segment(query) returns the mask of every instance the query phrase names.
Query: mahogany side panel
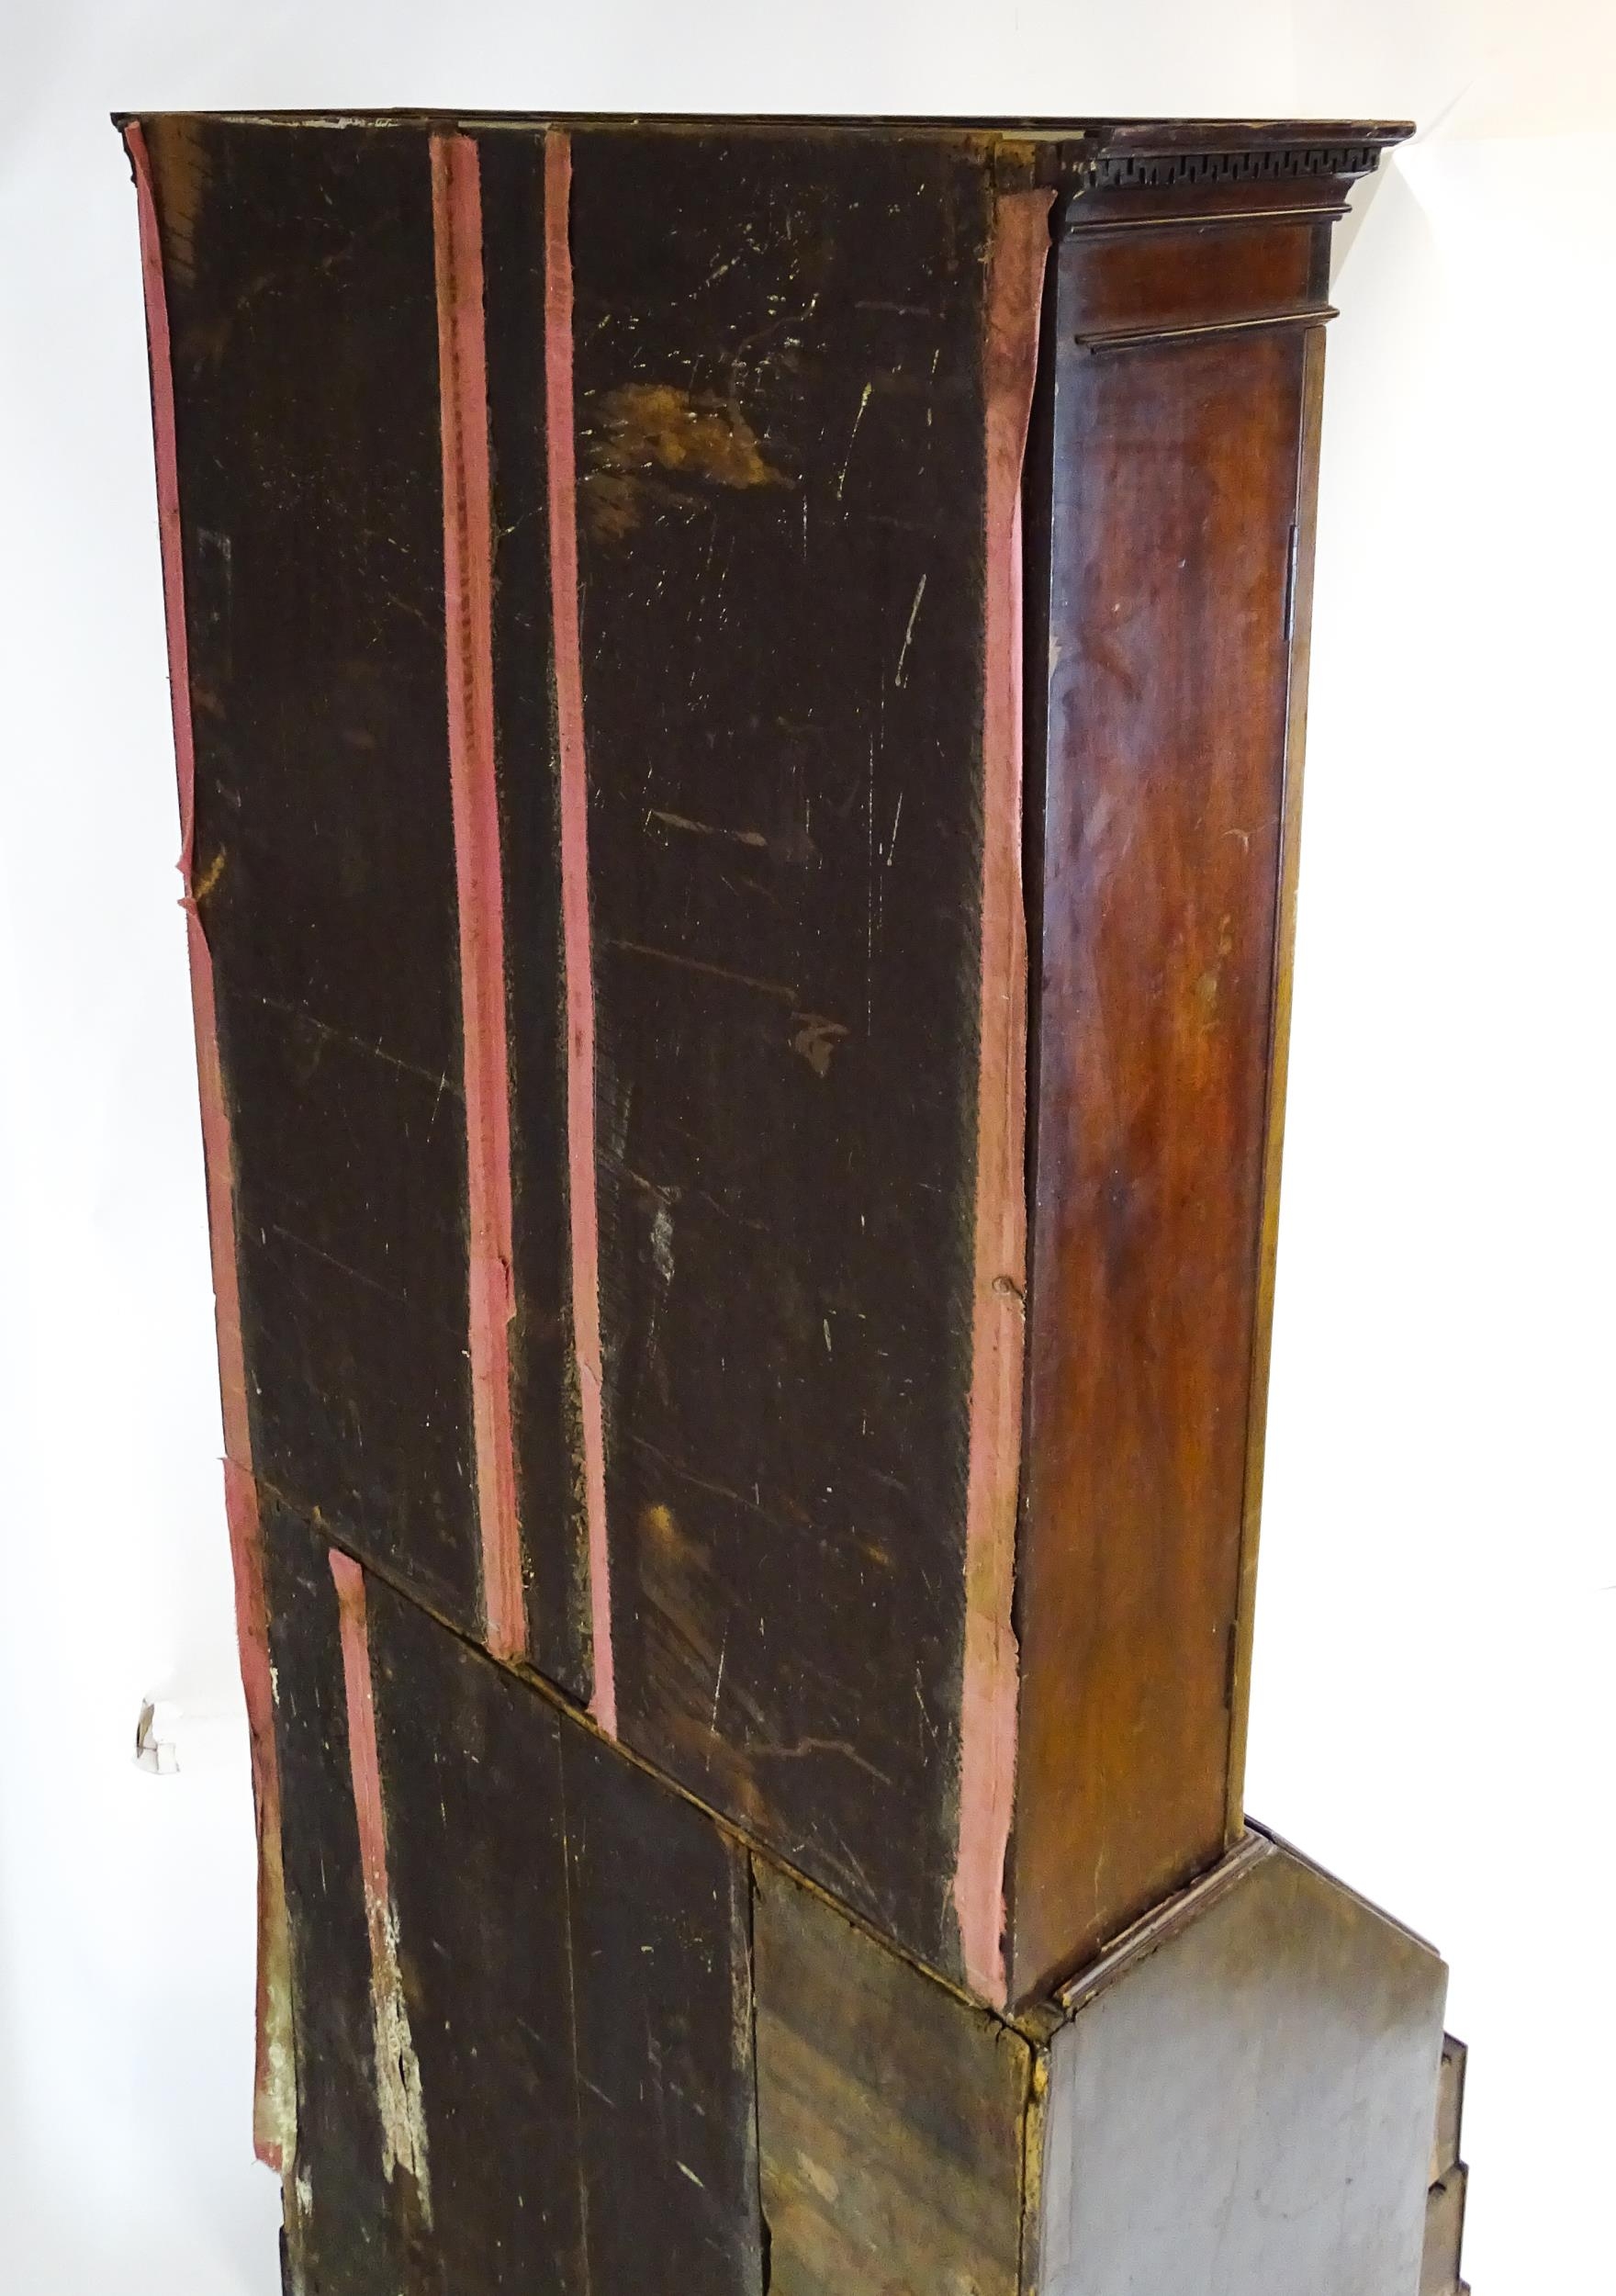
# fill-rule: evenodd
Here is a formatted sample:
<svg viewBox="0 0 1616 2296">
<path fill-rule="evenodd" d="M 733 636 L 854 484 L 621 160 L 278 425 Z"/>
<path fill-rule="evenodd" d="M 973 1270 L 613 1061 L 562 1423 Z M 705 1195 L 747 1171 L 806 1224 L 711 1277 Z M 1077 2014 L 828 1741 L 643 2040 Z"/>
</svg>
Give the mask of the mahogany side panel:
<svg viewBox="0 0 1616 2296">
<path fill-rule="evenodd" d="M 1249 1403 L 1240 1575 L 1233 1675 L 1228 1782 L 1228 1829 L 1232 1840 L 1242 1822 L 1259 1541 L 1263 1478 L 1291 1016 L 1322 408 L 1325 342 L 1322 331 L 1314 330 L 1306 343 L 1297 512 L 1291 602 L 1292 635 L 1285 747 L 1277 936 L 1274 976 L 1270 1061 L 1253 1367 Z"/>
<path fill-rule="evenodd" d="M 1184 267 L 1170 233 L 1143 232 L 1126 272 L 1105 237 L 1097 258 L 1075 227 L 1062 247 L 1054 308 L 1044 805 L 1041 821 L 1029 1348 L 1018 1627 L 1022 1651 L 1021 1728 L 1013 1874 L 1012 1998 L 1023 1998 L 1218 1856 L 1227 1840 L 1232 1683 L 1258 1296 L 1299 450 L 1308 329 L 1295 325 L 1178 333 Z M 1223 236 L 1223 321 L 1314 282 L 1317 251 L 1248 227 Z M 1118 310 L 1132 329 L 1153 300 L 1156 316 L 1141 340 L 1107 341 Z"/>
</svg>

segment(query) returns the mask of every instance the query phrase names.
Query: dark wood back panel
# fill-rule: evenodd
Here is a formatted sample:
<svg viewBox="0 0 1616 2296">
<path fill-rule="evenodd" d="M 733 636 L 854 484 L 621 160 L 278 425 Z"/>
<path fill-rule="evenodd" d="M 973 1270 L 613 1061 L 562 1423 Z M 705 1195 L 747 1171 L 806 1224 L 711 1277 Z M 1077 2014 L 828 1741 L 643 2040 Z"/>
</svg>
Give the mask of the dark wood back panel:
<svg viewBox="0 0 1616 2296">
<path fill-rule="evenodd" d="M 856 1928 L 834 1907 L 760 1860 L 754 1861 L 758 2081 L 762 2206 L 769 2230 L 773 2296 L 1019 2296 L 1025 2202 L 1023 2142 L 1038 2077 L 1030 2043 Z"/>
<path fill-rule="evenodd" d="M 1298 145 L 1286 129 L 1033 132 L 775 123 L 148 123 L 165 257 L 196 757 L 195 906 L 208 940 L 231 1140 L 251 1437 L 235 1464 L 505 1660 L 532 1662 L 647 1760 L 938 1971 L 1022 2001 L 1218 1854 L 1238 1816 L 1272 1244 L 1301 684 L 1289 623 L 1304 600 L 1330 220 L 1378 135 Z M 1063 206 L 1023 497 L 1028 539 L 1026 847 L 1017 812 L 1016 456 L 1048 198 Z M 1023 1018 L 1015 857 L 1022 855 L 1031 966 Z M 1030 1283 L 1018 1242 L 1024 1073 Z M 1015 206 L 1017 293 L 993 300 Z"/>
<path fill-rule="evenodd" d="M 982 332 L 990 179 L 978 155 L 954 143 L 827 135 L 611 132 L 572 137 L 579 532 L 598 1072 L 597 1116 L 612 1619 L 623 1736 L 930 1960 L 959 1965 L 954 1916 L 979 952 L 983 481 Z"/>
<path fill-rule="evenodd" d="M 150 136 L 165 256 L 196 760 L 195 897 L 210 951 L 237 1189 L 236 1225 L 255 1472 L 265 1485 L 412 1581 L 436 1608 L 480 1633 L 486 1593 L 470 1366 L 464 941 L 450 754 L 439 309 L 432 138 L 423 125 L 342 132 L 234 121 L 160 120 Z M 479 159 L 486 394 L 468 420 L 487 426 L 490 461 L 493 715 L 506 914 L 513 1229 L 511 1385 L 531 1656 L 568 1689 L 586 1694 L 589 1674 L 583 1535 L 575 1489 L 559 972 L 556 771 L 544 487 L 542 141 L 494 138 Z"/>
<path fill-rule="evenodd" d="M 456 1617 L 476 1615 L 478 1584 L 466 1358 L 466 1147 L 446 722 L 443 530 L 431 183 L 423 134 L 400 129 L 353 136 L 213 123 L 154 122 L 151 141 L 167 260 L 196 758 L 196 897 L 211 951 L 237 1181 L 237 1232 L 255 1469 L 264 1481 L 410 1573 Z"/>
<path fill-rule="evenodd" d="M 555 1708 L 480 1663 L 439 1625 L 371 1577 L 365 1601 L 391 1899 L 410 2031 L 419 2069 L 434 2245 L 451 2272 L 446 2287 L 495 2290 L 535 2284 L 581 2295 L 590 2287 L 574 2011 L 568 1977 L 573 1957 L 560 1720 Z"/>
<path fill-rule="evenodd" d="M 437 2242 L 450 2290 L 712 2290 L 713 2296 L 761 2296 L 751 2041 L 749 1913 L 746 1860 L 704 1816 L 373 1577 L 366 1591 L 390 1880 L 422 2094 Z"/>
<path fill-rule="evenodd" d="M 291 1928 L 298 2127 L 286 2180 L 295 2285 L 310 2296 L 493 2296 L 541 2288 L 567 2296 L 634 2289 L 653 2296 L 762 2296 L 747 1859 L 701 1812 L 379 1579 L 337 1554 L 286 1510 L 265 1514 Z"/>
<path fill-rule="evenodd" d="M 1250 1387 L 1254 1350 L 1288 678 L 1288 620 L 1302 419 L 1305 331 L 1295 325 L 1223 332 L 1225 325 L 1311 284 L 1313 253 L 1295 246 L 1295 227 L 1215 231 L 1221 308 L 1183 320 L 1184 247 L 1161 231 L 1138 233 L 1125 270 L 1114 237 L 1085 244 L 1080 219 L 1062 250 L 1054 318 L 1047 725 L 1041 862 L 1027 1455 L 1018 1618 L 1023 1670 L 1013 1903 L 1015 1997 L 1071 1964 L 1223 1850 Z M 1096 340 L 1145 312 L 1154 313 L 1143 341 Z"/>
<path fill-rule="evenodd" d="M 323 1548 L 290 1513 L 270 1505 L 262 1518 L 269 1644 L 274 1671 L 274 1724 L 281 1781 L 281 1842 L 290 1941 L 291 2029 L 295 2059 L 295 2152 L 284 2162 L 291 2200 L 286 2227 L 297 2275 L 291 2285 L 325 2296 L 371 2296 L 381 2286 L 415 2296 L 404 2194 L 387 2179 L 376 2078 L 371 1954 L 352 1772 L 337 1596 Z"/>
</svg>

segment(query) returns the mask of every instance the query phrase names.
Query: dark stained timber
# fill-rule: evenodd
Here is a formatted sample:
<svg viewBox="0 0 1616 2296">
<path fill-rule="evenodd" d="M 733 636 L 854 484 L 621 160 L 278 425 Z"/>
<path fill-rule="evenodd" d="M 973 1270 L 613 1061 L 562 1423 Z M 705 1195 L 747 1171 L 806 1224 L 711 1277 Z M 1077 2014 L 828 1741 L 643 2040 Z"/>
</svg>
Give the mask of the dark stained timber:
<svg viewBox="0 0 1616 2296">
<path fill-rule="evenodd" d="M 291 2250 L 305 2296 L 425 2290 L 711 2291 L 711 2296 L 762 2296 L 746 1859 L 705 1817 L 378 1580 L 283 1514 L 266 1524 L 275 1610 L 276 1716 L 287 1795 L 300 2133 L 287 2178 Z"/>
<path fill-rule="evenodd" d="M 287 2231 L 307 2296 L 372 2296 L 376 2288 L 409 2288 L 410 2226 L 402 2192 L 385 2173 L 381 2112 L 376 2078 L 371 1953 L 352 1773 L 337 1593 L 324 1552 L 296 1520 L 270 1508 L 263 1524 L 275 1685 L 275 1728 L 282 1781 L 285 1874 L 290 1932 L 296 2093 L 295 2156 L 286 2161 Z"/>
<path fill-rule="evenodd" d="M 567 1190 L 554 1151 L 565 1123 L 554 709 L 550 665 L 542 340 L 532 329 L 544 295 L 542 166 L 532 144 L 441 137 L 393 127 L 357 138 L 163 120 L 150 138 L 166 263 L 197 764 L 196 898 L 212 962 L 236 1183 L 236 1230 L 256 1471 L 264 1482 L 408 1576 L 446 1614 L 587 1695 L 590 1676 L 567 1278 Z M 478 1363 L 479 1206 L 468 1189 L 469 1075 L 509 1102 L 510 1139 L 485 1142 L 478 1177 L 512 1196 L 508 1362 Z M 467 822 L 458 810 L 452 685 L 476 673 L 477 583 L 492 595 L 487 632 L 499 842 L 482 883 L 467 877 Z M 509 912 L 507 1054 L 468 1037 L 467 901 Z M 488 532 L 479 540 L 476 501 L 445 495 L 443 455 L 475 488 L 480 432 L 487 434 Z M 489 1530 L 492 1486 L 512 1476 L 521 1550 Z M 445 300 L 455 296 L 474 362 L 445 366 Z M 502 355 L 477 368 L 476 331 L 495 330 Z M 514 1435 L 478 1417 L 502 1393 Z M 458 168 L 447 200 L 442 155 L 453 147 Z M 496 1616 L 498 1569 L 515 1573 Z"/>
<path fill-rule="evenodd" d="M 423 1615 L 372 1579 L 365 1593 L 389 1877 L 422 2105 L 435 2241 L 466 2286 L 587 2288 L 586 2215 L 578 2160 L 579 2093 L 570 1985 L 573 1937 L 568 1895 L 561 1726 L 555 1709 L 518 1692 Z"/>
<path fill-rule="evenodd" d="M 367 1596 L 389 1862 L 421 2076 L 439 2239 L 471 2287 L 711 2290 L 714 2296 L 756 2296 L 758 2285 L 746 1863 L 704 1818 L 453 1638 L 405 1599 L 373 1580 Z"/>
<path fill-rule="evenodd" d="M 974 154 L 944 142 L 607 132 L 572 138 L 579 528 L 598 1064 L 598 1129 L 613 1629 L 623 1736 L 935 1962 L 958 1964 L 951 1903 L 964 1601 L 963 1529 L 976 1031 L 983 478 L 981 342 L 990 181 Z"/>
<path fill-rule="evenodd" d="M 237 1237 L 256 1472 L 264 1481 L 412 1575 L 443 1609 L 471 1622 L 479 1597 L 466 1334 L 466 1175 L 444 666 L 443 528 L 431 180 L 421 134 L 389 127 L 355 135 L 159 120 L 149 131 L 166 253 L 197 762 L 196 899 L 211 951 L 237 1187 Z"/>
<path fill-rule="evenodd" d="M 1021 2285 L 1025 2120 L 1034 2099 L 1035 2052 L 1026 2037 L 958 1998 L 850 1926 L 839 1913 L 758 1862 L 756 1877 L 757 2045 L 762 2191 L 775 2296 L 915 2296 L 969 2290 L 972 2296 L 1016 2296 Z"/>
<path fill-rule="evenodd" d="M 1374 2295 L 1414 2283 L 1424 2238 L 1429 2286 L 1453 2285 L 1460 2168 L 1426 2198 L 1442 2053 L 1443 1966 L 1431 1950 L 1290 1851 L 1258 1833 L 1068 1987 L 1017 2020 L 1000 2017 L 929 1974 L 704 1813 L 546 1694 L 521 1682 L 286 1514 L 265 1515 L 292 1932 L 298 2132 L 286 2176 L 290 2284 L 299 2296 L 545 2290 L 588 2296 L 1107 2296 L 1136 2280 L 1172 2296 Z"/>
<path fill-rule="evenodd" d="M 1397 130 L 1358 123 L 869 123 L 436 118 L 334 121 L 165 118 L 137 124 L 165 556 L 198 1027 L 232 1497 L 250 1679 L 264 1709 L 254 1512 L 297 1516 L 492 1654 L 511 1686 L 543 1677 L 640 1761 L 927 1968 L 997 2009 L 1034 2001 L 1237 1842 L 1274 1266 L 1329 231 Z M 568 1861 L 613 1849 L 589 1736 L 567 1785 Z M 471 2151 L 444 2183 L 489 2242 L 514 2239 Z M 260 2146 L 277 2156 L 270 2022 L 285 1986 L 264 1986 Z M 275 1840 L 273 1742 L 259 1714 L 261 1824 Z M 555 2202 L 553 2270 L 577 2248 Z M 269 1968 L 280 1885 L 265 1862 Z"/>
</svg>

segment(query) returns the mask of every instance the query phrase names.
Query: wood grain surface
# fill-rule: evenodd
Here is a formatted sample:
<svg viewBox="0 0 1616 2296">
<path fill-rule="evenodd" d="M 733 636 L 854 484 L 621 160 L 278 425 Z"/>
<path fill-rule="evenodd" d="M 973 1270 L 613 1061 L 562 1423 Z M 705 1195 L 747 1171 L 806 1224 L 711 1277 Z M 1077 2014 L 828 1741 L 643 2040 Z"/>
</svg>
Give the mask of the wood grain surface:
<svg viewBox="0 0 1616 2296">
<path fill-rule="evenodd" d="M 1018 1622 L 1022 1649 L 1021 1745 L 1013 1871 L 1013 1996 L 1022 1998 L 1219 1855 L 1229 1837 L 1231 1708 L 1239 1629 L 1248 1423 L 1258 1318 L 1306 330 L 1296 326 L 1106 344 L 1113 314 L 1183 310 L 1184 249 L 1166 230 L 1090 253 L 1079 210 L 1060 260 L 1049 443 L 1049 616 L 1027 1452 Z M 1303 264 L 1287 224 L 1275 258 L 1250 225 L 1237 236 L 1241 260 L 1206 264 L 1196 282 L 1225 316 L 1241 316 Z"/>
<path fill-rule="evenodd" d="M 1310 523 L 1330 219 L 1393 131 L 1365 125 L 282 120 L 163 117 L 143 123 L 173 451 L 163 498 L 188 759 L 187 852 L 233 1214 L 221 1252 L 240 1501 L 284 1503 L 516 1667 L 533 1666 L 665 1774 L 929 1966 L 999 2005 L 1032 2000 L 1239 1834 L 1296 846 Z"/>
<path fill-rule="evenodd" d="M 374 1575 L 339 1554 L 335 1578 L 324 1545 L 289 1514 L 268 1520 L 296 1986 L 299 2150 L 287 2177 L 290 2244 L 304 2296 L 554 2289 L 567 2296 L 628 2291 L 761 2296 L 747 1860 L 705 1816 Z"/>
<path fill-rule="evenodd" d="M 422 136 L 393 128 L 354 136 L 160 120 L 150 130 L 167 259 L 196 757 L 196 899 L 213 960 L 224 1075 L 234 1135 L 241 1300 L 256 1472 L 261 1480 L 415 1576 L 441 1606 L 471 1625 L 481 1612 L 467 1340 L 466 1155 L 445 676 L 442 491 L 431 176 Z"/>
<path fill-rule="evenodd" d="M 572 182 L 585 720 L 589 776 L 609 1524 L 619 1722 L 625 1739 L 931 1961 L 960 1966 L 951 1885 L 958 1818 L 977 1047 L 984 458 L 982 346 L 990 182 L 963 141 L 575 131 Z"/>
<path fill-rule="evenodd" d="M 1027 2040 L 858 1931 L 830 1905 L 758 1861 L 755 1868 L 758 2087 L 763 2202 L 775 2296 L 1018 2296 L 1021 2265 L 1024 2123 L 1033 2098 L 1035 2054 Z"/>
</svg>

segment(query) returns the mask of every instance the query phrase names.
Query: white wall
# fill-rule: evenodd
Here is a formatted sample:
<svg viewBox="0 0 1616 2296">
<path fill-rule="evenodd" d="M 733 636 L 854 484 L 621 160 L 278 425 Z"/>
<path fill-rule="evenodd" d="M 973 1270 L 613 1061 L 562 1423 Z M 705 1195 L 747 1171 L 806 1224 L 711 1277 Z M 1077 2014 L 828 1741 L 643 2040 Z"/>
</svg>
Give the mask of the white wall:
<svg viewBox="0 0 1616 2296">
<path fill-rule="evenodd" d="M 1395 162 L 1343 254 L 1330 339 L 1290 1097 L 1250 1785 L 1251 1805 L 1441 1944 L 1453 1967 L 1449 2021 L 1474 2047 L 1465 2142 L 1474 2170 L 1465 2267 L 1478 2291 L 1589 2290 L 1612 2286 L 1607 2196 L 1616 2169 L 1616 1975 L 1610 1920 L 1616 1892 L 1616 1554 L 1611 1500 L 1611 860 L 1616 817 L 1608 681 L 1615 602 L 1616 463 L 1610 442 L 1616 273 L 1609 190 L 1616 163 L 1612 74 L 1596 101 L 1595 17 L 1551 60 L 1545 38 L 1568 27 L 1563 0 L 1500 50 L 1478 8 L 1417 72 L 1388 79 L 1438 129 Z M 1300 104 L 1367 99 L 1373 58 L 1304 51 Z M 1599 17 L 1609 67 L 1616 10 Z"/>
<path fill-rule="evenodd" d="M 820 0 L 818 6 L 420 6 L 417 0 L 13 0 L 0 34 L 0 353 L 6 811 L 0 854 L 5 1009 L 0 1474 L 6 1555 L 0 1657 L 0 2284 L 17 2296 L 273 2296 L 275 2187 L 249 2159 L 251 1821 L 217 1466 L 219 1431 L 182 935 L 132 195 L 106 114 L 111 107 L 454 102 L 511 107 L 1418 115 L 1428 132 L 1386 168 L 1341 234 L 1329 390 L 1296 1023 L 1251 1761 L 1252 1807 L 1442 1942 L 1454 1967 L 1452 2020 L 1472 2043 L 1470 2275 L 1481 2290 L 1592 2290 L 1609 2263 L 1595 2199 L 1616 2140 L 1604 2064 L 1616 2043 L 1610 1925 L 1616 1588 L 1609 1475 L 1610 739 L 1606 689 L 1616 486 L 1606 418 L 1612 370 L 1616 16 L 1605 0 L 1106 1 Z M 140 1701 L 180 1701 L 178 1775 L 148 1776 L 129 1758 Z"/>
</svg>

